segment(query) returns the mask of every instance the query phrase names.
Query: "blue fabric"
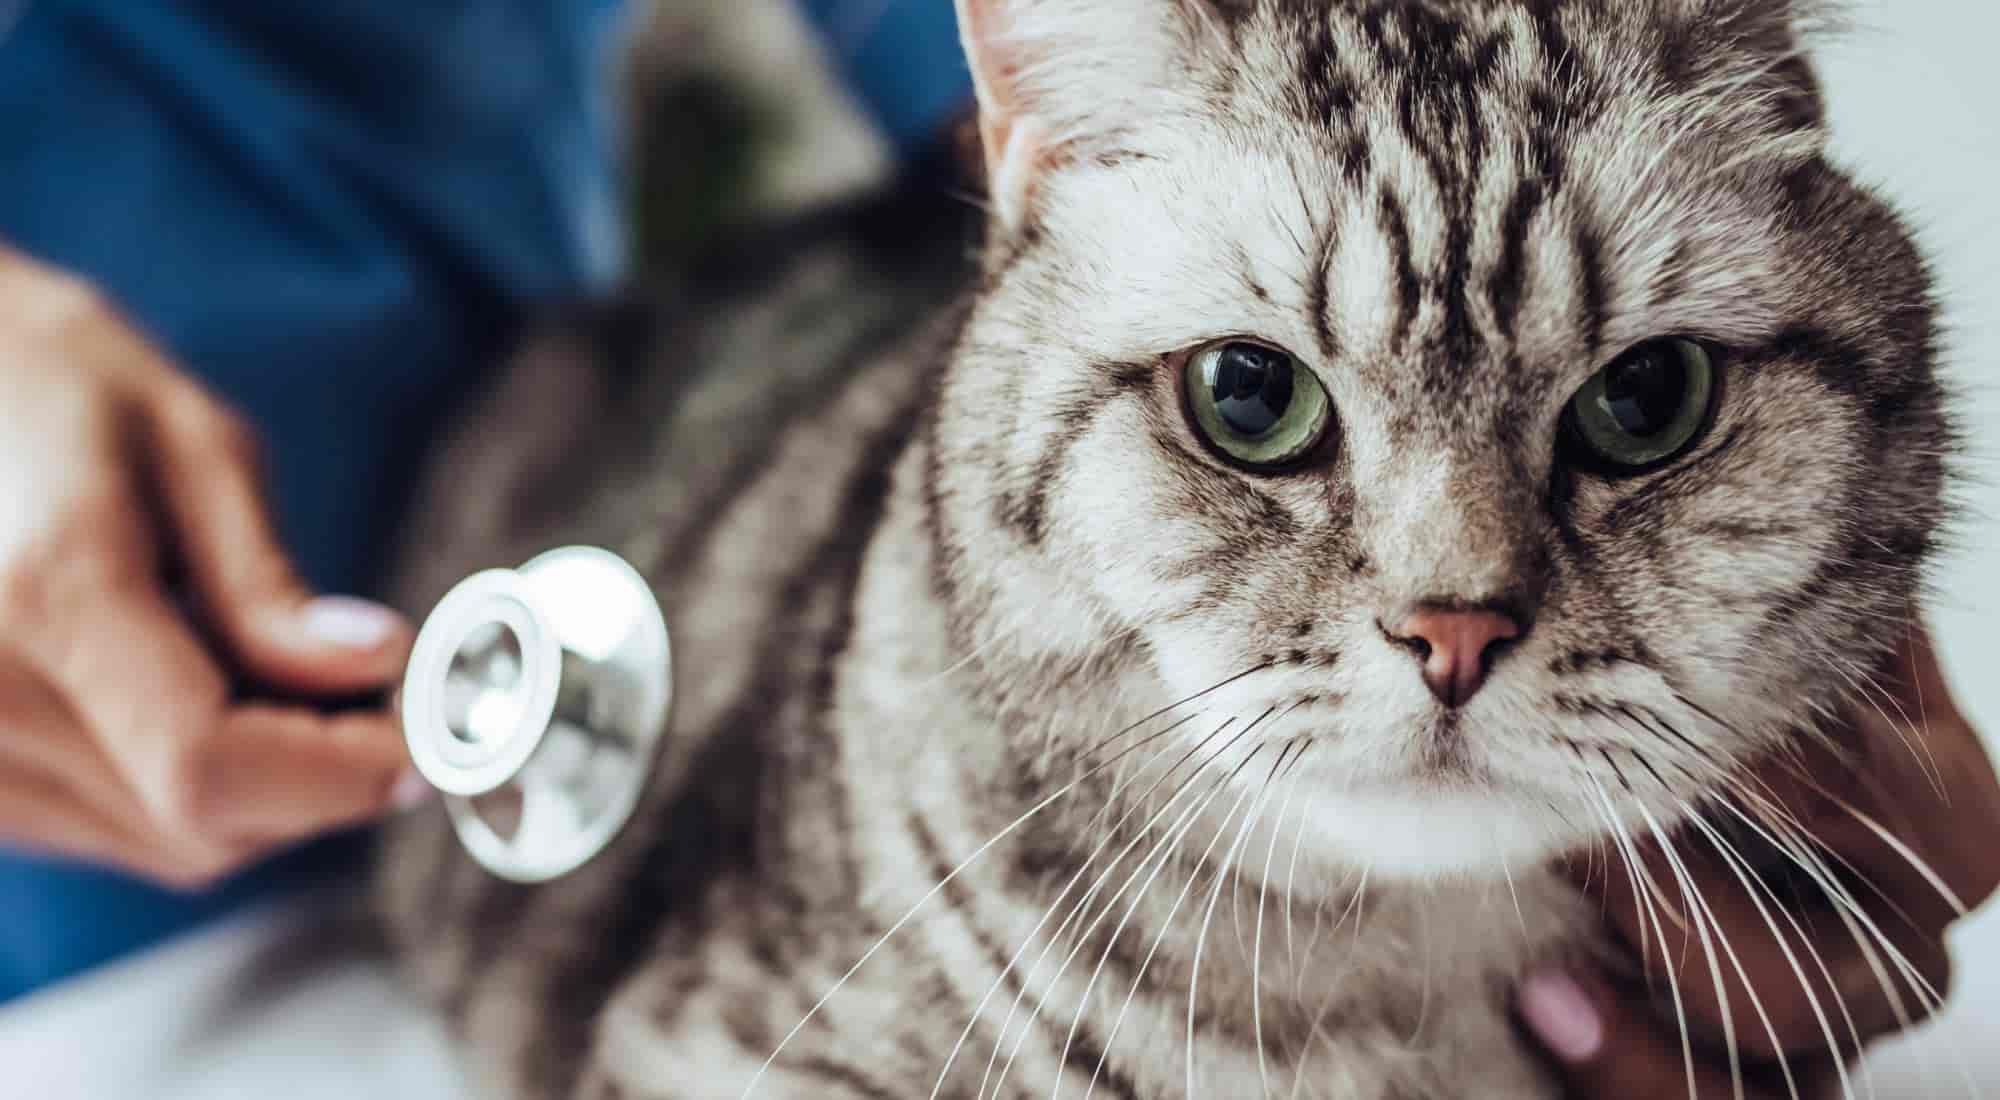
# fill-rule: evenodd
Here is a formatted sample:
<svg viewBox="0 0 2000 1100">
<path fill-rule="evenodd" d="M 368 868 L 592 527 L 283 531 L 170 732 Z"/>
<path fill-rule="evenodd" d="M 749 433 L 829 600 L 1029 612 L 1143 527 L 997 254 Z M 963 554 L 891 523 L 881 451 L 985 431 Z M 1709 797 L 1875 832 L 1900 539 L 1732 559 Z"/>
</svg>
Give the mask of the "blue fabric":
<svg viewBox="0 0 2000 1100">
<path fill-rule="evenodd" d="M 939 138 L 942 127 L 972 102 L 972 80 L 963 60 L 953 5 L 945 0 L 799 0 L 803 11 L 817 28 L 853 92 L 904 154 L 914 154 Z"/>
<path fill-rule="evenodd" d="M 268 445 L 278 525 L 311 581 L 335 591 L 367 585 L 406 463 L 447 400 L 533 302 L 599 290 L 620 276 L 623 231 L 602 62 L 619 5 L 612 0 L 35 0 L 0 0 L 0 239 L 95 281 L 151 336 L 258 425 Z M 205 896 L 175 895 L 96 869 L 0 852 L 0 1000 L 190 926 L 302 868 L 324 868 L 324 851 L 289 857 Z"/>
</svg>

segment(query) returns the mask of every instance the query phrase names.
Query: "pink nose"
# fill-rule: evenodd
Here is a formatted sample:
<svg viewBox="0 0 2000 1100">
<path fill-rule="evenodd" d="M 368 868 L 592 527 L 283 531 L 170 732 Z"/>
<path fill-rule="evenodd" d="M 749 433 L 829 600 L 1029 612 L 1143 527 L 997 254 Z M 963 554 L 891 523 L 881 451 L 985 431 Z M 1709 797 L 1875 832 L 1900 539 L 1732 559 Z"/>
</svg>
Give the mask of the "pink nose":
<svg viewBox="0 0 2000 1100">
<path fill-rule="evenodd" d="M 1392 628 L 1385 628 L 1392 640 L 1412 651 L 1422 664 L 1423 677 L 1432 694 L 1445 706 L 1456 708 L 1468 702 L 1485 682 L 1495 651 L 1502 643 L 1519 638 L 1524 629 L 1516 618 L 1492 610 L 1458 610 L 1426 606 L 1412 614 Z"/>
</svg>

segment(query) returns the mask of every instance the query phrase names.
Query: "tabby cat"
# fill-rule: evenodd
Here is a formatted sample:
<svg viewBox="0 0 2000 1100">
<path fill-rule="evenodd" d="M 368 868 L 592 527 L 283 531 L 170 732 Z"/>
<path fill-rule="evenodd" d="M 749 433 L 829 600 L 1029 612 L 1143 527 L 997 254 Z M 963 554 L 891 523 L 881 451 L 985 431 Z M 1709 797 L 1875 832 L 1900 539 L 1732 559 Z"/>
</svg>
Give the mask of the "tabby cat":
<svg viewBox="0 0 2000 1100">
<path fill-rule="evenodd" d="M 673 741 L 639 817 L 600 860 L 552 886 L 508 886 L 470 866 L 438 813 L 408 822 L 384 858 L 384 906 L 396 940 L 497 1090 L 520 1097 L 1170 1097 L 1530 1098 L 1556 1090 L 1509 1020 L 1509 989 L 1526 966 L 1604 955 L 1595 914 L 1551 861 L 1631 843 L 1721 804 L 1747 761 L 1821 734 L 1856 669 L 1871 666 L 1917 591 L 1940 522 L 1950 433 L 1934 368 L 1929 277 L 1898 217 L 1827 162 L 1820 96 L 1801 45 L 1815 9 L 1790 0 L 959 0 L 989 172 L 986 212 L 921 183 L 882 188 L 734 246 L 633 314 L 583 318 L 538 341 L 475 406 L 428 475 L 401 596 L 418 609 L 464 572 L 572 541 L 613 546 L 654 581 L 680 657 Z"/>
</svg>

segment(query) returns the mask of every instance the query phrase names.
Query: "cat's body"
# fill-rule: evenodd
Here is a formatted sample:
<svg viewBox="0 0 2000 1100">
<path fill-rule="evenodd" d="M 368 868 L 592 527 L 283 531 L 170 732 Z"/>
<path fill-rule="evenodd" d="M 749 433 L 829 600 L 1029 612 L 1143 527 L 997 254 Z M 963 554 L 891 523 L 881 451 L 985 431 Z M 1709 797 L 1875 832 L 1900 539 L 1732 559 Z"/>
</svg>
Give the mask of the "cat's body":
<svg viewBox="0 0 2000 1100">
<path fill-rule="evenodd" d="M 1718 21 L 1709 4 L 1221 4 L 1117 0 L 1145 25 L 1095 59 L 1134 105 L 1166 50 L 1185 66 L 1168 123 L 1138 111 L 1104 134 L 1050 106 L 1036 131 L 1063 148 L 1027 185 L 997 155 L 999 214 L 978 267 L 965 213 L 896 194 L 860 204 L 678 304 L 623 369 L 589 326 L 528 354 L 472 413 L 421 495 L 402 601 L 419 609 L 462 573 L 579 540 L 620 550 L 654 581 L 676 637 L 678 693 L 672 747 L 641 814 L 600 860 L 550 887 L 509 887 L 470 867 L 438 814 L 408 825 L 386 861 L 386 905 L 396 937 L 494 1082 L 520 1096 L 856 1097 L 1117 1097 L 1533 1098 L 1555 1091 L 1509 1019 L 1510 986 L 1529 963 L 1598 952 L 1595 911 L 1543 865 L 1554 852 L 1673 819 L 1842 697 L 1817 665 L 1873 660 L 1876 624 L 1908 602 L 1938 513 L 1940 422 L 1922 270 L 1890 215 L 1818 161 L 1809 84 L 1760 16 Z M 1688 330 L 1733 347 L 1725 399 L 1682 467 L 1618 482 L 1552 468 L 1556 417 L 1578 383 L 1626 344 Z M 1249 474 L 1203 451 L 1174 391 L 1181 350 L 1238 333 L 1307 352 L 1340 411 L 1332 441 L 1295 470 Z M 1387 624 L 1410 599 L 1502 607 L 1525 625 L 1481 694 L 1438 709 Z M 1682 26 L 1686 51 L 1741 70 L 1669 95 L 1668 38 L 1624 8 Z M 1089 60 L 1090 18 L 1036 28 Z M 977 17 L 1031 20 L 1046 2 L 971 3 Z M 1647 125 L 1680 125 L 1707 144 L 1642 143 Z M 1660 164 L 1714 173 L 1709 189 L 1656 178 Z M 1217 57 L 1245 58 L 1249 87 L 1221 80 Z"/>
<path fill-rule="evenodd" d="M 1493 1097 L 1542 1095 L 1506 1020 L 1509 981 L 1526 961 L 1573 949 L 1586 922 L 1571 888 L 1534 873 L 1505 884 L 1354 889 L 1297 893 L 1233 879 L 1213 906 L 1213 873 L 1237 841 L 1233 828 L 1202 862 L 1211 828 L 1165 869 L 1149 843 L 1126 850 L 1149 811 L 1107 829 L 1108 770 L 987 850 L 926 905 L 917 905 L 955 865 L 1051 792 L 1036 761 L 964 732 L 1015 723 L 953 679 L 959 653 L 931 590 L 934 563 L 925 523 L 926 414 L 957 319 L 948 313 L 908 335 L 909 310 L 971 280 L 963 217 L 916 218 L 937 236 L 923 245 L 883 246 L 912 226 L 908 202 L 871 203 L 792 240 L 797 253 L 748 280 L 753 303 L 655 333 L 653 346 L 714 346 L 714 357 L 683 375 L 620 378 L 599 320 L 525 356 L 475 414 L 418 514 L 419 566 L 401 601 L 421 608 L 457 576 L 567 539 L 600 539 L 648 568 L 680 644 L 675 738 L 654 799 L 608 853 L 573 877 L 541 889 L 504 885 L 468 863 L 439 814 L 407 825 L 387 881 L 393 924 L 493 1077 L 524 1095 L 735 1098 L 817 997 L 910 911 L 917 914 L 784 1050 L 756 1095 L 861 1098 L 929 1095 L 969 1018 L 979 1015 L 940 1096 L 989 1095 L 1018 1047 L 1001 1096 L 1081 1095 L 1108 1048 L 1098 1088 L 1106 1097 L 1179 1097 L 1194 947 L 1209 923 L 1195 1018 L 1202 1044 L 1195 1096 L 1253 1095 L 1264 1073 L 1285 1093 L 1307 1058 L 1301 1095 L 1452 1096 L 1468 1080 Z M 1144 714 L 1140 684 L 1116 692 L 1123 653 L 1109 646 L 1103 665 L 1037 688 L 1050 712 L 1105 738 Z M 546 468 L 507 426 L 562 433 L 586 420 Z M 1290 865 L 1291 847 L 1245 837 L 1231 863 Z M 1223 797 L 1203 782 L 1154 823 L 1155 840 L 1201 797 Z M 1258 906 L 1264 909 L 1260 1006 L 1249 987 Z M 1142 960 L 1167 928 L 1140 993 L 1117 1025 Z M 638 459 L 623 469 L 597 458 L 577 477 L 578 448 Z M 640 458 L 643 436 L 674 453 Z"/>
</svg>

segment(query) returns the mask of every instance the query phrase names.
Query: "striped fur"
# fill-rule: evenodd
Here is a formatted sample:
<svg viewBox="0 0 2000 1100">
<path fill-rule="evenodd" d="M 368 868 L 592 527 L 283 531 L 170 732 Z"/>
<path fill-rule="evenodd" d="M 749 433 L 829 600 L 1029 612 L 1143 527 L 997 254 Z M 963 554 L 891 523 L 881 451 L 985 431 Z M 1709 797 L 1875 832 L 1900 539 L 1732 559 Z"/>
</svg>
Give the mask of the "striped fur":
<svg viewBox="0 0 2000 1100">
<path fill-rule="evenodd" d="M 1895 216 L 1825 163 L 1817 92 L 1796 35 L 1804 13 L 1775 0 L 1098 0 L 971 0 L 1012 60 L 1013 99 L 1045 143 L 975 259 L 967 217 L 949 202 L 894 192 L 844 208 L 690 277 L 618 356 L 601 317 L 532 349 L 472 411 L 427 478 L 401 599 L 418 608 L 464 570 L 579 539 L 619 548 L 656 582 L 684 658 L 674 746 L 639 818 L 599 862 L 548 888 L 505 887 L 469 868 L 439 818 L 410 823 L 384 860 L 384 910 L 413 967 L 503 1093 L 527 1097 L 1252 1096 L 1533 1098 L 1554 1092 L 1508 1022 L 1507 989 L 1530 963 L 1601 953 L 1589 909 L 1544 864 L 1705 806 L 1743 764 L 1820 731 L 1906 616 L 1939 524 L 1950 433 L 1933 369 L 1927 276 Z M 1727 348 L 1725 404 L 1692 456 L 1647 476 L 1612 482 L 1556 463 L 1556 416 L 1580 383 L 1624 347 L 1657 334 L 1695 334 Z M 1175 366 L 1188 348 L 1236 334 L 1281 344 L 1319 374 L 1340 415 L 1336 444 L 1285 476 L 1252 476 L 1212 459 L 1181 415 Z M 1506 604 L 1534 624 L 1471 705 L 1445 715 L 1375 622 L 1417 599 Z"/>
</svg>

